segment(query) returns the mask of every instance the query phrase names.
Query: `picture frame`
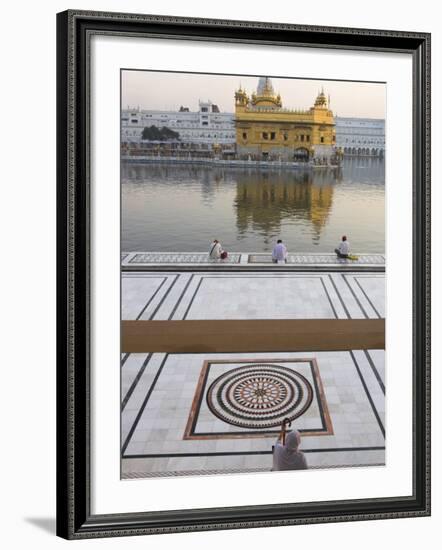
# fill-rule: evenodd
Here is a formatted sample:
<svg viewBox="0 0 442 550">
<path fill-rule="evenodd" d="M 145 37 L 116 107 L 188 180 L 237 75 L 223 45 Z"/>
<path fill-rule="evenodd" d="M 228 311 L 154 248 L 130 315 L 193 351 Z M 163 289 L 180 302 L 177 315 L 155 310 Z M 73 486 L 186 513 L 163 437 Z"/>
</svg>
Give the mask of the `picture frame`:
<svg viewBox="0 0 442 550">
<path fill-rule="evenodd" d="M 57 14 L 57 358 L 57 535 L 67 539 L 75 539 L 222 529 L 228 529 L 425 516 L 430 514 L 430 35 L 426 33 L 327 27 L 241 21 L 232 21 L 150 15 L 110 13 L 70 10 Z M 207 508 L 143 510 L 98 514 L 92 510 L 91 423 L 94 408 L 90 382 L 93 376 L 93 335 L 91 329 L 91 228 L 94 223 L 94 212 L 91 206 L 91 111 L 93 107 L 90 96 L 91 66 L 91 40 L 93 36 L 142 38 L 153 37 L 167 41 L 190 40 L 199 44 L 222 43 L 264 45 L 287 48 L 326 49 L 332 51 L 370 52 L 412 56 L 412 130 L 413 134 L 412 171 L 413 213 L 412 221 L 412 347 L 412 495 L 394 494 L 380 498 L 331 499 L 323 501 L 249 504 L 242 506 L 218 506 Z"/>
</svg>

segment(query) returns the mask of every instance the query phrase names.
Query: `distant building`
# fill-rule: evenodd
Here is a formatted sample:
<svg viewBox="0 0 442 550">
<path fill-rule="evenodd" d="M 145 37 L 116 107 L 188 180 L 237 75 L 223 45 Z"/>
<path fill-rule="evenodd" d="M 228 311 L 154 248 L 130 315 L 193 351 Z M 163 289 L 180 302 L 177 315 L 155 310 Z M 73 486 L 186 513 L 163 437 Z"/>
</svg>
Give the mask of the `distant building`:
<svg viewBox="0 0 442 550">
<path fill-rule="evenodd" d="M 241 158 L 249 156 L 254 159 L 307 160 L 314 158 L 330 159 L 335 153 L 335 120 L 323 90 L 318 95 L 312 107 L 306 110 L 294 110 L 282 107 L 281 95 L 275 93 L 270 78 L 264 76 L 259 80 L 257 91 L 250 96 L 240 87 L 235 94 L 235 118 L 237 153 Z"/>
<path fill-rule="evenodd" d="M 294 160 L 329 159 L 338 150 L 342 150 L 345 156 L 368 156 L 383 157 L 385 153 L 385 121 L 381 119 L 335 117 L 329 108 L 328 101 L 323 91 L 319 93 L 312 107 L 306 110 L 294 110 L 283 108 L 280 95 L 275 93 L 270 78 L 261 77 L 256 92 L 249 97 L 241 87 L 235 93 L 235 113 L 221 112 L 218 106 L 210 101 L 200 101 L 198 111 L 190 111 L 188 107 L 182 105 L 177 111 L 157 110 L 123 109 L 121 116 L 121 139 L 124 150 L 138 151 L 138 154 L 205 156 L 215 154 L 263 160 Z M 159 133 L 152 130 L 168 128 L 180 136 L 175 139 L 159 140 L 143 139 L 144 128 L 152 129 L 144 134 L 151 136 Z"/>
<path fill-rule="evenodd" d="M 385 119 L 380 119 L 360 118 L 336 117 L 336 145 L 342 149 L 345 156 L 366 156 L 383 157 L 385 154 Z"/>
<path fill-rule="evenodd" d="M 177 111 L 127 109 L 122 111 L 122 143 L 138 143 L 142 141 L 142 135 L 144 128 L 154 126 L 160 128 L 166 127 L 178 133 L 180 142 L 198 144 L 235 144 L 234 114 L 220 112 L 218 106 L 210 101 L 205 102 L 199 101 L 199 111 L 190 111 L 188 107 L 183 106 Z"/>
</svg>

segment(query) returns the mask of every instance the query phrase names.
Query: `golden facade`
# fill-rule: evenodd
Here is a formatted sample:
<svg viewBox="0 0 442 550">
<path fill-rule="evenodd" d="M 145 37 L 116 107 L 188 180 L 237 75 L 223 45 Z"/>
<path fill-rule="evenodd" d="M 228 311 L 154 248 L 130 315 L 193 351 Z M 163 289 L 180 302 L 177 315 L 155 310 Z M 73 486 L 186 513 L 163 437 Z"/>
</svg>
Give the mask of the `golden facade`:
<svg viewBox="0 0 442 550">
<path fill-rule="evenodd" d="M 283 108 L 281 96 L 275 93 L 269 77 L 261 77 L 259 82 L 257 91 L 250 96 L 240 87 L 235 93 L 235 119 L 237 152 L 240 158 L 279 160 L 329 160 L 335 153 L 336 134 L 335 129 L 335 120 L 323 90 L 318 95 L 312 107 L 307 110 L 294 110 Z"/>
</svg>

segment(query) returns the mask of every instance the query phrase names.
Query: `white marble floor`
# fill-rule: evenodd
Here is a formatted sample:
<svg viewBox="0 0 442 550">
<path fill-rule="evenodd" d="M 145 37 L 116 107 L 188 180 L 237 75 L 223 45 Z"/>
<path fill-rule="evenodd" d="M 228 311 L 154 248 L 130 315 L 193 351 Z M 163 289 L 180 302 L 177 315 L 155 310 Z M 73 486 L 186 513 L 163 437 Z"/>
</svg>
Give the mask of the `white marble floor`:
<svg viewBox="0 0 442 550">
<path fill-rule="evenodd" d="M 377 350 L 355 350 L 350 352 L 231 354 L 127 354 L 122 357 L 121 378 L 121 413 L 122 477 L 140 477 L 269 470 L 272 462 L 271 450 L 278 428 L 274 426 L 256 427 L 253 421 L 247 426 L 235 424 L 235 413 L 226 412 L 226 395 L 214 390 L 207 399 L 213 384 L 216 389 L 217 381 L 257 365 L 269 365 L 296 379 L 302 381 L 302 389 L 292 426 L 300 430 L 303 450 L 310 468 L 345 466 L 380 465 L 385 464 L 385 381 L 384 352 Z M 131 273 L 122 274 L 122 319 L 201 319 L 280 318 L 379 318 L 385 315 L 384 275 L 379 273 L 184 273 Z"/>
<path fill-rule="evenodd" d="M 216 267 L 231 264 L 240 264 L 244 265 L 251 264 L 264 266 L 272 263 L 271 253 L 229 253 L 227 258 L 223 260 L 214 260 L 210 259 L 207 252 L 122 252 L 121 257 L 122 267 L 136 266 L 140 268 L 144 266 L 166 265 L 195 266 L 201 264 L 212 264 Z M 301 254 L 289 253 L 287 259 L 287 265 L 298 266 L 318 266 L 323 265 L 347 268 L 362 266 L 385 267 L 385 254 L 370 254 L 358 253 L 354 259 L 340 259 L 333 253 L 320 253 Z"/>
</svg>

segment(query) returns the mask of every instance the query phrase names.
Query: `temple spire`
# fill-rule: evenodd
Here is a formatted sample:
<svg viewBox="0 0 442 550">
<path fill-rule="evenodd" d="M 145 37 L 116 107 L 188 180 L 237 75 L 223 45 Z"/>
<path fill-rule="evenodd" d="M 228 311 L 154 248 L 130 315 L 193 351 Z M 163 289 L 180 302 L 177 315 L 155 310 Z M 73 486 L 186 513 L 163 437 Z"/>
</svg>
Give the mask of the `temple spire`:
<svg viewBox="0 0 442 550">
<path fill-rule="evenodd" d="M 273 95 L 274 93 L 273 86 L 270 78 L 268 77 L 260 77 L 258 84 L 257 91 L 257 95 Z"/>
</svg>

